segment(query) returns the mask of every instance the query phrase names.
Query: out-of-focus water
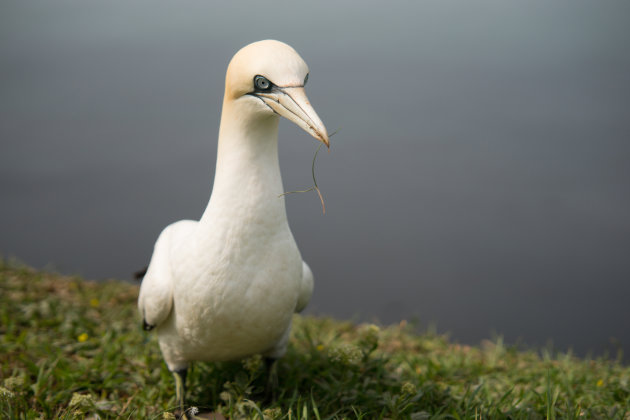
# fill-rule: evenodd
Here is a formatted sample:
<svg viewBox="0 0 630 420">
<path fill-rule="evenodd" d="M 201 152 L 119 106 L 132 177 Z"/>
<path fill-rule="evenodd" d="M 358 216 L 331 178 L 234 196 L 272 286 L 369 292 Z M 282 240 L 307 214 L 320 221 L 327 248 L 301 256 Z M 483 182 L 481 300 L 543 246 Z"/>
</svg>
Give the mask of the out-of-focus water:
<svg viewBox="0 0 630 420">
<path fill-rule="evenodd" d="M 581 1 L 481 2 L 361 2 L 361 6 L 334 2 L 261 4 L 255 1 L 224 4 L 196 1 L 12 2 L 0 5 L 0 253 L 32 264 L 97 278 L 125 278 L 148 262 L 156 236 L 164 226 L 179 219 L 200 217 L 211 193 L 224 73 L 232 54 L 252 40 L 278 38 L 294 46 L 311 67 L 308 95 L 330 132 L 340 127 L 329 154 L 320 153 L 316 174 L 328 207 L 325 217 L 315 194 L 300 194 L 287 197 L 288 217 L 304 257 L 316 275 L 316 290 L 309 312 L 388 323 L 406 319 L 435 324 L 439 332 L 450 331 L 455 340 L 473 343 L 498 332 L 507 342 L 573 348 L 581 354 L 630 348 L 630 30 L 627 25 L 630 3 Z M 287 121 L 281 123 L 280 158 L 287 191 L 311 186 L 310 164 L 317 142 Z"/>
</svg>

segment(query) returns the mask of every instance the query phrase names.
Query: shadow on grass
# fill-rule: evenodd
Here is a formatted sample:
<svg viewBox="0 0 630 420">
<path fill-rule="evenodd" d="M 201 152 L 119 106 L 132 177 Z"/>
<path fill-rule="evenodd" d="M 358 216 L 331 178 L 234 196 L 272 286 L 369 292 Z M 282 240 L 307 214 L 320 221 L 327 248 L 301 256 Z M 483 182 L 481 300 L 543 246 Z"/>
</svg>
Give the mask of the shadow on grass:
<svg viewBox="0 0 630 420">
<path fill-rule="evenodd" d="M 259 412 L 268 418 L 288 418 L 287 413 L 297 414 L 299 419 L 310 413 L 316 418 L 382 418 L 437 418 L 452 402 L 450 394 L 430 381 L 422 384 L 401 381 L 401 377 L 392 371 L 392 361 L 384 355 L 374 353 L 378 345 L 378 334 L 368 328 L 357 336 L 355 343 L 327 346 L 326 342 L 339 340 L 325 338 L 318 330 L 318 325 L 314 323 L 314 327 L 304 327 L 296 330 L 286 355 L 278 361 L 277 369 L 278 381 L 273 400 L 266 398 L 265 393 L 269 373 L 259 355 L 240 362 L 228 362 L 209 364 L 196 363 L 189 376 L 188 404 L 205 411 L 217 409 L 227 416 L 234 417 L 245 415 L 254 416 Z"/>
</svg>

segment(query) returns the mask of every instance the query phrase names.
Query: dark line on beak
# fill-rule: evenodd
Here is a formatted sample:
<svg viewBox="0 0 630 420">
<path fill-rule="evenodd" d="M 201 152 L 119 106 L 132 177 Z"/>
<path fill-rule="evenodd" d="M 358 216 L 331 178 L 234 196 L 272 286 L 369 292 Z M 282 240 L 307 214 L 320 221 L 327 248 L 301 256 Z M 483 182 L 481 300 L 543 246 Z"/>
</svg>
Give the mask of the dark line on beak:
<svg viewBox="0 0 630 420">
<path fill-rule="evenodd" d="M 306 86 L 303 84 L 301 85 L 296 85 L 280 86 L 276 86 L 277 89 L 281 90 L 289 88 L 303 88 Z"/>
<path fill-rule="evenodd" d="M 292 100 L 294 104 L 296 104 L 299 109 L 312 121 L 312 118 L 300 105 L 290 94 L 283 92 L 283 94 L 287 95 Z M 305 121 L 308 126 L 314 131 L 319 134 L 319 133 L 315 128 L 310 125 L 308 121 Z M 294 115 L 296 115 L 299 119 L 299 116 L 298 115 L 294 113 Z M 303 86 L 304 85 L 300 86 L 303 87 Z"/>
<path fill-rule="evenodd" d="M 276 114 L 279 115 L 274 109 L 265 102 L 263 98 L 259 96 L 255 93 L 248 93 L 246 94 L 254 97 L 260 100 L 261 100 L 261 102 Z"/>
</svg>

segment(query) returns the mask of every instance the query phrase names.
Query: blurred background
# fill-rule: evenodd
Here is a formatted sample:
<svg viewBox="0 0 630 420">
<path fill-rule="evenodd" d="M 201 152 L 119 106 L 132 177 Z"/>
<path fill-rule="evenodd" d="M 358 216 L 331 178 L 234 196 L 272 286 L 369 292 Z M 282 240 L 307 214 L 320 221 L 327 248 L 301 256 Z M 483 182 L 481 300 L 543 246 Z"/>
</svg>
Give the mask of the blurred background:
<svg viewBox="0 0 630 420">
<path fill-rule="evenodd" d="M 287 208 L 291 226 L 304 258 L 316 274 L 316 289 L 308 313 L 393 324 L 403 319 L 450 334 L 455 341 L 473 344 L 496 334 L 524 347 L 550 345 L 586 356 L 630 350 L 630 3 L 573 0 L 513 2 L 477 1 L 306 2 L 108 1 L 13 1 L 0 3 L 0 255 L 92 279 L 125 278 L 148 263 L 154 241 L 163 227 L 179 219 L 199 219 L 207 203 L 212 185 L 225 70 L 232 55 L 244 44 L 271 37 L 289 43 L 303 56 L 311 70 L 307 94 L 330 132 L 342 128 L 332 139 L 331 153 L 319 153 L 316 178 L 327 203 L 325 216 L 315 193 L 287 196 Z M 280 126 L 280 158 L 286 190 L 305 189 L 312 185 L 310 164 L 318 142 L 285 120 Z"/>
</svg>

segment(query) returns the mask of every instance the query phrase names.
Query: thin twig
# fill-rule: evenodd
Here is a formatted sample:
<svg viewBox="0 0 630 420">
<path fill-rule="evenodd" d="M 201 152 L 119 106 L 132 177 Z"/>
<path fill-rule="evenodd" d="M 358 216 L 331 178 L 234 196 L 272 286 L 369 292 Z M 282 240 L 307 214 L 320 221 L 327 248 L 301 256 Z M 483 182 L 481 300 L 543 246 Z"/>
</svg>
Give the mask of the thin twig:
<svg viewBox="0 0 630 420">
<path fill-rule="evenodd" d="M 137 395 L 139 391 L 136 391 L 135 393 L 128 398 L 126 402 L 123 406 L 120 412 L 120 414 L 124 413 L 124 412 L 129 406 L 132 401 Z"/>
<path fill-rule="evenodd" d="M 277 196 L 280 197 L 291 194 L 298 193 L 304 193 L 309 192 L 315 190 L 319 196 L 322 206 L 323 214 L 325 214 L 325 205 L 323 197 L 319 188 L 317 184 L 315 173 L 315 164 L 318 153 L 324 143 L 320 143 L 315 153 L 312 163 L 312 175 L 314 186 L 305 190 L 300 190 L 285 192 Z M 329 135 L 329 138 L 336 134 L 340 131 L 340 128 Z"/>
</svg>

